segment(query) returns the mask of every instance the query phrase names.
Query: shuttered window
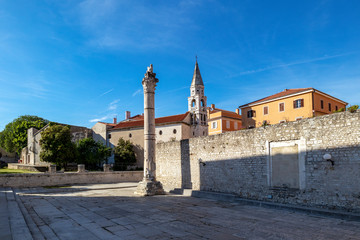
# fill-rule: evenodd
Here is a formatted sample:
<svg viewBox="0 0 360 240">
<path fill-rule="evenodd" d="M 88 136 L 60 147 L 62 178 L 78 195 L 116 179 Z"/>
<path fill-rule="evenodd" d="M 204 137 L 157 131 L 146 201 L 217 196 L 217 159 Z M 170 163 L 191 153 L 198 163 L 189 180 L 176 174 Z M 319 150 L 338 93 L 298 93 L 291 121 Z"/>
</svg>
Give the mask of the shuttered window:
<svg viewBox="0 0 360 240">
<path fill-rule="evenodd" d="M 269 114 L 268 113 L 268 106 L 265 106 L 263 109 L 264 116 L 265 115 Z"/>
<path fill-rule="evenodd" d="M 284 111 L 284 103 L 279 103 L 279 111 L 282 112 Z"/>
<path fill-rule="evenodd" d="M 298 99 L 294 101 L 293 104 L 294 108 L 300 108 L 304 106 L 304 99 Z"/>
</svg>

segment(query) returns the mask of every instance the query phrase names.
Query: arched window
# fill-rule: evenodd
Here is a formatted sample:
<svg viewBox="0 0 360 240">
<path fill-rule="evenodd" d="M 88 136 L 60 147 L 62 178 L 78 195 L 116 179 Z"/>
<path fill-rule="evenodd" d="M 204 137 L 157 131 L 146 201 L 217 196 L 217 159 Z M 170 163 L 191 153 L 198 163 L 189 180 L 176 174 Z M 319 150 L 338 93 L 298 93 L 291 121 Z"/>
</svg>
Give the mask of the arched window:
<svg viewBox="0 0 360 240">
<path fill-rule="evenodd" d="M 176 128 L 175 130 L 174 128 L 173 133 L 176 134 L 177 132 Z"/>
<path fill-rule="evenodd" d="M 161 134 L 163 133 L 161 129 L 159 132 L 159 135 L 163 135 Z"/>
<path fill-rule="evenodd" d="M 192 105 L 191 103 L 192 107 L 195 107 L 195 103 L 196 103 L 195 99 L 193 100 L 192 101 Z"/>
<path fill-rule="evenodd" d="M 203 98 L 201 101 L 201 107 L 204 107 L 205 104 Z"/>
</svg>

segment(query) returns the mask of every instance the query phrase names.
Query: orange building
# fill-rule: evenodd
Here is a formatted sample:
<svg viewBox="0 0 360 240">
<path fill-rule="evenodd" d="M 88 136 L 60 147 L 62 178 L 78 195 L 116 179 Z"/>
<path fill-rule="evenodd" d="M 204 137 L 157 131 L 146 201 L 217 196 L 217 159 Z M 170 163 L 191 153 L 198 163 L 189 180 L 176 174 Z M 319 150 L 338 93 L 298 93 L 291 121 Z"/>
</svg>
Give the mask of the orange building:
<svg viewBox="0 0 360 240">
<path fill-rule="evenodd" d="M 215 104 L 211 104 L 211 107 L 208 107 L 208 114 L 207 112 L 208 118 L 208 135 L 212 135 L 221 133 L 229 131 L 235 131 L 241 129 L 242 127 L 241 115 L 239 115 L 239 109 L 236 109 L 236 112 L 233 112 L 221 109 L 215 108 Z"/>
<path fill-rule="evenodd" d="M 299 89 L 286 89 L 281 92 L 261 99 L 244 105 L 240 106 L 241 110 L 243 127 L 248 128 L 258 127 L 267 124 L 275 124 L 290 121 L 300 120 L 304 118 L 319 116 L 332 113 L 342 108 L 346 108 L 347 103 L 313 88 L 301 88 Z"/>
</svg>

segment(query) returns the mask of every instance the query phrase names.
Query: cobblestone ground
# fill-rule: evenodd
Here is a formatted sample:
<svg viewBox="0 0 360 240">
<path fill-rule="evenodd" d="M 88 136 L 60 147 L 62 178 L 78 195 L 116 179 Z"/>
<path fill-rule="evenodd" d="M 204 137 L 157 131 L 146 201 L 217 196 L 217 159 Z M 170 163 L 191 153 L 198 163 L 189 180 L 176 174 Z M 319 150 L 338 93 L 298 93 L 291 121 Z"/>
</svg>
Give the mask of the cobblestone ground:
<svg viewBox="0 0 360 240">
<path fill-rule="evenodd" d="M 15 189 L 16 197 L 33 239 L 74 239 L 78 240 L 105 239 L 242 239 L 360 239 L 360 222 L 343 220 L 334 218 L 318 216 L 286 210 L 271 209 L 244 205 L 237 203 L 224 202 L 173 195 L 146 197 L 135 197 L 133 193 L 135 189 L 133 183 L 123 183 L 119 184 L 109 184 L 78 186 L 67 188 L 41 188 Z"/>
</svg>

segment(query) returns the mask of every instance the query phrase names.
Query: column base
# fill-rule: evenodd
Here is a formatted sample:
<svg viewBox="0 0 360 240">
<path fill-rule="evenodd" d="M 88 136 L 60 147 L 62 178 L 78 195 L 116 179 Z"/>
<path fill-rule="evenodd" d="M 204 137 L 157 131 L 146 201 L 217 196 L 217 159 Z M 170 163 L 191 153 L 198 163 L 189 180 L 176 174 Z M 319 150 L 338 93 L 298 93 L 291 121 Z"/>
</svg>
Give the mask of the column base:
<svg viewBox="0 0 360 240">
<path fill-rule="evenodd" d="M 143 196 L 164 195 L 165 194 L 165 190 L 164 192 L 162 185 L 159 181 L 157 181 L 150 179 L 144 179 L 138 183 L 137 189 L 135 192 L 136 195 Z"/>
</svg>

